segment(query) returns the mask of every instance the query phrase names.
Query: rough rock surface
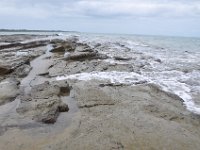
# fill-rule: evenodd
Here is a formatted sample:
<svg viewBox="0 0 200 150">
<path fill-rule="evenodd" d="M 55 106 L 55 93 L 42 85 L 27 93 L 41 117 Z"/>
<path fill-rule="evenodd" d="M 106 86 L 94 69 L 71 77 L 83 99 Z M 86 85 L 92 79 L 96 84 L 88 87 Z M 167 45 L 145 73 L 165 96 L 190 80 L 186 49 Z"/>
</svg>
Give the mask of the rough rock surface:
<svg viewBox="0 0 200 150">
<path fill-rule="evenodd" d="M 59 52 L 65 52 L 65 48 L 62 46 L 58 46 L 60 47 L 56 47 L 49 51 L 54 53 Z"/>
<path fill-rule="evenodd" d="M 129 57 L 116 56 L 114 56 L 114 59 L 117 60 L 131 60 L 131 58 Z"/>
<path fill-rule="evenodd" d="M 34 41 L 22 43 L 14 43 L 2 45 L 0 45 L 0 50 L 11 48 L 24 49 L 32 48 L 39 47 L 47 45 L 47 42 L 48 44 L 49 40 L 42 40 L 40 41 Z"/>
<path fill-rule="evenodd" d="M 55 45 L 52 46 L 57 47 L 62 47 L 67 51 L 71 52 L 75 50 L 76 49 L 77 41 L 79 39 L 75 38 L 69 38 L 63 41 L 55 41 L 55 40 L 51 42 Z"/>
<path fill-rule="evenodd" d="M 95 52 L 74 52 L 76 53 L 72 53 L 66 56 L 65 60 L 80 60 L 89 59 L 96 56 L 97 53 Z"/>
<path fill-rule="evenodd" d="M 11 43 L 21 42 L 25 40 L 32 40 L 36 38 L 44 38 L 48 36 L 44 35 L 34 35 L 22 34 L 24 35 L 20 34 L 16 34 L 12 35 L 1 35 L 0 40 L 0 42 Z"/>
<path fill-rule="evenodd" d="M 90 48 L 92 47 L 90 47 L 86 44 L 84 44 L 80 45 L 76 46 L 76 47 L 75 51 L 80 52 L 90 52 L 94 51 Z"/>
<path fill-rule="evenodd" d="M 58 148 L 63 149 L 67 146 L 67 149 L 103 149 L 107 150 L 114 149 L 144 149 L 146 150 L 153 149 L 157 150 L 162 149 L 198 149 L 199 143 L 198 143 L 200 135 L 198 131 L 200 122 L 198 117 L 193 116 L 188 112 L 186 111 L 181 102 L 166 94 L 161 90 L 157 90 L 157 87 L 148 84 L 136 86 L 123 86 L 109 87 L 111 86 L 99 87 L 99 81 L 84 81 L 75 83 L 74 87 L 75 92 L 74 97 L 77 100 L 81 115 L 76 127 L 72 127 L 71 132 L 65 134 L 71 133 L 71 135 L 66 137 L 64 143 L 59 140 L 50 146 L 56 148 L 59 144 Z M 84 87 L 86 83 L 88 87 Z"/>
<path fill-rule="evenodd" d="M 0 54 L 0 60 L 8 64 L 14 69 L 12 73 L 0 76 L 0 94 L 3 98 L 7 97 L 3 103 L 14 100 L 14 101 L 0 106 L 0 149 L 13 150 L 70 150 L 95 149 L 112 150 L 116 149 L 123 150 L 141 149 L 148 150 L 159 150 L 163 149 L 170 150 L 174 149 L 179 150 L 198 150 L 200 146 L 200 117 L 189 112 L 182 103 L 182 99 L 176 95 L 162 90 L 159 86 L 148 83 L 148 80 L 140 80 L 131 84 L 118 83 L 112 82 L 108 79 L 101 79 L 85 80 L 71 79 L 56 81 L 57 76 L 64 76 L 73 75 L 78 73 L 99 72 L 108 72 L 113 71 L 130 73 L 131 72 L 138 73 L 139 76 L 142 71 L 150 72 L 154 65 L 159 65 L 164 62 L 151 56 L 132 50 L 121 43 L 117 42 L 93 43 L 80 43 L 76 36 L 71 38 L 51 40 L 51 43 L 54 48 L 62 46 L 66 49 L 66 56 L 73 56 L 75 58 L 65 61 L 62 53 L 50 53 L 51 55 L 44 54 L 48 47 L 29 48 L 21 46 L 1 49 Z M 12 81 L 7 82 L 8 77 L 18 78 L 23 82 L 23 86 L 28 89 L 26 93 L 22 88 L 19 96 L 15 98 L 18 94 L 13 92 L 18 91 L 18 82 Z M 27 36 L 17 36 L 16 41 L 8 36 L 9 43 L 18 43 L 26 39 Z M 19 76 L 25 76 L 28 72 L 30 66 L 34 67 L 26 78 L 22 80 Z M 30 62 L 35 56 L 40 56 L 35 59 Z M 131 55 L 131 59 L 126 59 Z M 195 98 L 199 98 L 198 94 Z M 115 56 L 119 57 L 116 60 Z"/>
<path fill-rule="evenodd" d="M 68 111 L 69 109 L 67 105 L 61 101 L 60 97 L 59 97 L 61 92 L 62 92 L 59 86 L 57 85 L 52 85 L 47 81 L 42 84 L 34 86 L 31 90 L 30 95 L 27 95 L 21 96 L 21 102 L 19 108 L 17 108 L 17 112 L 23 115 L 24 115 L 28 116 L 37 121 L 47 123 L 54 123 L 56 120 L 58 116 L 59 112 Z M 68 85 L 66 84 L 62 87 L 68 88 Z"/>
<path fill-rule="evenodd" d="M 10 102 L 14 100 L 15 100 L 15 99 L 20 92 L 19 89 L 19 81 L 18 81 L 14 79 L 7 79 L 0 82 L 0 105 L 4 104 L 8 102 Z"/>
<path fill-rule="evenodd" d="M 0 75 L 5 75 L 11 73 L 13 71 L 10 66 L 0 66 Z"/>
<path fill-rule="evenodd" d="M 26 77 L 29 73 L 31 70 L 32 69 L 30 65 L 25 64 L 21 66 L 16 69 L 15 70 L 14 75 L 15 73 L 17 77 L 18 76 L 20 78 Z"/>
</svg>

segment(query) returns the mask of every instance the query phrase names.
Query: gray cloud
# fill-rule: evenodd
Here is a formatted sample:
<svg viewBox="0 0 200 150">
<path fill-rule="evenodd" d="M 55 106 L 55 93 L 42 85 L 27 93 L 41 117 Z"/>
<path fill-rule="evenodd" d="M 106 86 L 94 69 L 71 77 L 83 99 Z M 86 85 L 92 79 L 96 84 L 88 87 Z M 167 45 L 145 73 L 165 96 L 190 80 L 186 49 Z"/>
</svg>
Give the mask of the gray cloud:
<svg viewBox="0 0 200 150">
<path fill-rule="evenodd" d="M 200 36 L 200 0 L 0 0 L 0 28 L 16 28 L 39 29 L 53 29 L 72 30 L 88 32 L 123 33 L 150 34 L 173 35 L 196 36 Z"/>
<path fill-rule="evenodd" d="M 25 0 L 27 1 L 21 0 L 1 0 L 0 5 L 0 16 L 25 16 L 37 18 L 53 17 L 57 16 L 58 17 L 93 17 L 100 16 L 106 18 L 121 16 L 126 17 L 200 17 L 200 1 L 194 0 L 187 1 L 185 0 L 142 0 L 144 1 L 136 0 L 68 0 L 70 1 L 62 0 Z"/>
</svg>

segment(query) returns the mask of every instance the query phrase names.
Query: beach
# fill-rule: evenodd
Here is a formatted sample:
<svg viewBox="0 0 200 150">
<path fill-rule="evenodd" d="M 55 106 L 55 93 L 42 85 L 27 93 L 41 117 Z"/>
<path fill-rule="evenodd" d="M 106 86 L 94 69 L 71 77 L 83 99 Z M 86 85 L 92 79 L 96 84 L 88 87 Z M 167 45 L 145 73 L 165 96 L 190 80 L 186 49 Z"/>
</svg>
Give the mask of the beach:
<svg viewBox="0 0 200 150">
<path fill-rule="evenodd" d="M 170 150 L 174 149 L 178 150 L 199 149 L 200 145 L 200 65 L 198 43 L 199 39 L 174 38 L 130 36 L 116 35 L 93 35 L 73 33 L 74 34 L 51 34 L 53 35 L 24 34 L 0 35 L 0 149 L 13 150 L 67 150 L 90 150 L 113 150 L 117 149 L 122 150 Z"/>
</svg>

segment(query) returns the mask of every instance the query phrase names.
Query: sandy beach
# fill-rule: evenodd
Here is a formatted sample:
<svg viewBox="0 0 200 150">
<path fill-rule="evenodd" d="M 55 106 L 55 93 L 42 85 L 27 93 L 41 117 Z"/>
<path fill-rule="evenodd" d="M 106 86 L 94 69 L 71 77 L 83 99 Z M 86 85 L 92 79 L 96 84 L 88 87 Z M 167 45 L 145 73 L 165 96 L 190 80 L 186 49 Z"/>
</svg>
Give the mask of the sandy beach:
<svg viewBox="0 0 200 150">
<path fill-rule="evenodd" d="M 187 104 L 181 95 L 165 90 L 158 84 L 151 82 L 141 72 L 150 73 L 154 68 L 150 65 L 161 66 L 162 60 L 156 57 L 151 57 L 138 51 L 134 51 L 121 43 L 115 43 L 115 47 L 118 47 L 122 51 L 116 51 L 101 43 L 89 44 L 79 39 L 78 36 L 61 37 L 57 35 L 48 36 L 46 35 L 0 35 L 0 150 L 91 150 L 198 150 L 200 146 L 200 116 L 196 113 L 189 110 L 191 105 Z M 191 95 L 199 101 L 199 92 L 195 95 Z M 179 69 L 184 75 L 187 71 Z"/>
</svg>

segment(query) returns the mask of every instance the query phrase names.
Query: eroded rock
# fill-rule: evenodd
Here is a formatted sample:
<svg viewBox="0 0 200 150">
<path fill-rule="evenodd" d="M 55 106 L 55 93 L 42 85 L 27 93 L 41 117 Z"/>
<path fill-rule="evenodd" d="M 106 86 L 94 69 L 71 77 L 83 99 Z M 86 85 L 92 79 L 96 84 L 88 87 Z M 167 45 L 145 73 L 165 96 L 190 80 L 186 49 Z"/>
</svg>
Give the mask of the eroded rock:
<svg viewBox="0 0 200 150">
<path fill-rule="evenodd" d="M 78 45 L 75 50 L 75 51 L 80 52 L 93 52 L 93 50 L 86 44 L 81 44 L 83 45 Z"/>
<path fill-rule="evenodd" d="M 57 83 L 53 83 L 51 84 L 48 82 L 44 82 L 43 84 L 37 85 L 32 88 L 30 93 L 29 95 L 21 96 L 21 102 L 18 108 L 17 107 L 17 111 L 19 114 L 27 116 L 39 122 L 48 123 L 52 123 L 56 122 L 56 120 L 60 112 L 65 112 L 69 110 L 68 105 L 62 102 L 59 96 L 63 92 L 61 88 L 68 88 L 68 84 L 66 83 L 62 83 L 64 84 L 60 87 Z"/>
<path fill-rule="evenodd" d="M 19 90 L 19 81 L 15 79 L 7 79 L 0 82 L 0 105 L 4 104 L 5 103 L 13 101 L 16 98 L 20 91 Z"/>
<path fill-rule="evenodd" d="M 26 77 L 28 75 L 32 68 L 30 65 L 25 64 L 21 66 L 16 69 L 15 72 L 16 75 L 21 78 Z"/>
<path fill-rule="evenodd" d="M 58 46 L 60 47 L 56 47 L 51 50 L 49 51 L 53 53 L 60 52 L 65 52 L 65 48 L 62 46 Z"/>
<path fill-rule="evenodd" d="M 2 45 L 0 45 L 0 50 L 5 49 L 11 48 L 24 49 L 32 48 L 39 47 L 47 45 L 48 42 L 49 44 L 49 40 L 43 40 L 39 41 L 34 41 L 23 43 L 14 43 Z"/>
<path fill-rule="evenodd" d="M 132 59 L 130 57 L 126 57 L 116 56 L 113 58 L 116 60 L 124 60 L 127 61 Z"/>
<path fill-rule="evenodd" d="M 5 75 L 10 73 L 14 70 L 9 66 L 4 66 L 0 65 L 0 75 Z"/>
<path fill-rule="evenodd" d="M 69 54 L 68 54 L 65 59 L 66 60 L 82 60 L 91 58 L 96 56 L 97 52 L 77 52 Z"/>
</svg>

